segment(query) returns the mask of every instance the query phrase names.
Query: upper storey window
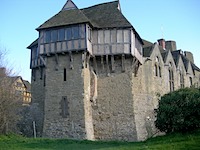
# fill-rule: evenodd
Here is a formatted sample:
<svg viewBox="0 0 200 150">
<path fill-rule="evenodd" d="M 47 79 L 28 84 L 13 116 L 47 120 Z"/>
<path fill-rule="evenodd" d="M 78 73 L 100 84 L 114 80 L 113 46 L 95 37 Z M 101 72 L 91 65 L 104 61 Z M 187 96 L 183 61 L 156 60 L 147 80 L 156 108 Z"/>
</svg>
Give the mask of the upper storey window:
<svg viewBox="0 0 200 150">
<path fill-rule="evenodd" d="M 58 29 L 44 31 L 44 33 L 42 33 L 40 37 L 41 41 L 41 43 L 48 43 L 61 41 L 68 40 L 73 40 L 83 38 L 85 38 L 85 32 L 84 25 L 75 25 L 77 26 L 64 27 L 66 28 Z M 43 35 L 44 34 L 44 41 L 43 39 Z"/>
<path fill-rule="evenodd" d="M 70 38 L 75 39 L 76 39 L 80 38 L 79 33 L 79 28 L 76 26 L 72 28 L 72 37 Z"/>
<path fill-rule="evenodd" d="M 71 28 L 66 28 L 66 40 L 70 40 L 72 36 L 72 33 Z"/>
<path fill-rule="evenodd" d="M 58 32 L 58 36 L 59 34 L 58 39 L 60 41 L 66 40 L 65 39 L 65 29 L 59 29 Z"/>
<path fill-rule="evenodd" d="M 51 31 L 46 31 L 45 34 L 45 41 L 43 42 L 47 43 L 50 43 L 51 41 Z"/>
<path fill-rule="evenodd" d="M 51 42 L 56 42 L 58 39 L 58 30 L 52 30 L 51 33 Z"/>
<path fill-rule="evenodd" d="M 38 55 L 38 47 L 35 47 L 31 49 L 31 56 L 32 60 L 35 59 L 37 59 Z"/>
</svg>

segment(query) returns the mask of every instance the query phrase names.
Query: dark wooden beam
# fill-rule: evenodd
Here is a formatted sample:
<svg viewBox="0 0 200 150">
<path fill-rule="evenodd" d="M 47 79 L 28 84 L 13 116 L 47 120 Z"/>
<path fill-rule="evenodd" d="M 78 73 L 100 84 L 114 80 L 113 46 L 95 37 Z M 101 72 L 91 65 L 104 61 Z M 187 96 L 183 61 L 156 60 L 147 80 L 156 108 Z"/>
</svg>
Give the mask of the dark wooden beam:
<svg viewBox="0 0 200 150">
<path fill-rule="evenodd" d="M 107 75 L 111 74 L 110 73 L 109 64 L 109 58 L 108 57 L 110 56 L 106 55 L 106 67 Z"/>
<path fill-rule="evenodd" d="M 46 62 L 42 56 L 40 54 L 40 59 L 43 63 L 45 67 L 46 66 Z"/>
<path fill-rule="evenodd" d="M 111 55 L 111 62 L 112 72 L 116 71 L 115 70 L 115 62 L 114 55 Z"/>
<path fill-rule="evenodd" d="M 104 56 L 101 56 L 101 63 L 102 69 L 104 72 Z"/>
</svg>

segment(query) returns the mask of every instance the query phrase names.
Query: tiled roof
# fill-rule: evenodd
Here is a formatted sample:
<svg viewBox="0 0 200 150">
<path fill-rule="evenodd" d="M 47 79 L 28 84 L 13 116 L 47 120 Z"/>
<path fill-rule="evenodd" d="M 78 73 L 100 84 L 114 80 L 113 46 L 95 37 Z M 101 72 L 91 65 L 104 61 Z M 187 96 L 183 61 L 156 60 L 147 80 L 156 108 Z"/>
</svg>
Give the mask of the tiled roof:
<svg viewBox="0 0 200 150">
<path fill-rule="evenodd" d="M 181 55 L 181 57 L 182 59 L 186 70 L 188 70 L 188 66 L 189 60 L 183 55 Z"/>
<path fill-rule="evenodd" d="M 143 57 L 150 57 L 151 54 L 153 50 L 154 46 L 155 45 L 151 42 L 144 39 L 142 39 L 143 43 Z"/>
<path fill-rule="evenodd" d="M 178 61 L 180 57 L 181 53 L 180 55 L 180 50 L 175 50 L 177 51 L 173 51 L 171 52 L 175 63 L 177 67 L 178 64 Z"/>
<path fill-rule="evenodd" d="M 63 10 L 59 12 L 59 13 L 52 17 L 36 29 L 39 30 L 52 28 L 70 25 L 85 23 L 88 23 L 94 27 L 92 28 L 132 28 L 136 36 L 143 45 L 143 41 L 139 35 L 127 19 L 126 19 L 118 8 L 118 1 L 112 1 L 114 2 L 109 2 L 96 5 L 87 8 L 81 9 L 76 8 L 78 9 Z M 32 44 L 27 47 L 29 49 L 37 44 L 37 38 Z"/>
<path fill-rule="evenodd" d="M 143 57 L 150 57 L 154 47 L 153 45 L 148 47 L 143 48 Z"/>
<path fill-rule="evenodd" d="M 23 84 L 24 83 L 26 87 L 28 92 L 31 92 L 31 83 L 30 85 L 29 81 L 23 80 Z"/>
<path fill-rule="evenodd" d="M 132 27 L 132 26 L 129 22 L 118 9 L 118 1 L 113 1 L 115 2 L 111 2 L 105 3 L 82 9 L 73 9 L 69 10 L 61 11 L 57 14 L 48 20 L 39 27 L 38 30 L 42 29 L 68 25 L 84 23 L 88 22 L 89 23 L 94 27 L 99 28 L 123 28 Z"/>
<path fill-rule="evenodd" d="M 123 28 L 130 27 L 131 29 L 132 25 L 129 22 L 123 15 L 118 8 L 118 1 L 113 1 L 115 2 L 110 2 L 101 4 L 86 8 L 82 9 L 83 13 L 88 17 L 90 21 L 93 26 L 93 27 L 100 28 Z"/>
<path fill-rule="evenodd" d="M 152 46 L 153 44 L 153 43 L 144 39 L 142 39 L 144 46 L 143 44 L 143 48 Z"/>
<path fill-rule="evenodd" d="M 189 60 L 183 55 L 181 55 L 182 59 L 184 63 L 185 68 L 188 69 L 187 67 L 188 67 Z M 195 64 L 190 61 L 191 65 L 193 70 L 200 71 L 200 67 L 199 69 Z"/>
<path fill-rule="evenodd" d="M 35 41 L 30 44 L 27 48 L 30 49 L 34 46 L 38 45 L 38 37 Z"/>
<path fill-rule="evenodd" d="M 163 59 L 163 62 L 166 62 L 167 56 L 169 52 L 169 51 L 166 50 L 166 51 L 161 52 L 161 55 Z"/>
<path fill-rule="evenodd" d="M 200 68 L 195 65 L 195 64 L 191 62 L 192 68 L 192 69 L 200 72 Z"/>
<path fill-rule="evenodd" d="M 89 19 L 85 16 L 81 10 L 77 9 L 72 9 L 70 10 L 60 11 L 60 12 L 48 20 L 39 27 L 36 29 L 39 30 L 49 28 L 63 26 L 77 24 L 89 22 Z"/>
</svg>

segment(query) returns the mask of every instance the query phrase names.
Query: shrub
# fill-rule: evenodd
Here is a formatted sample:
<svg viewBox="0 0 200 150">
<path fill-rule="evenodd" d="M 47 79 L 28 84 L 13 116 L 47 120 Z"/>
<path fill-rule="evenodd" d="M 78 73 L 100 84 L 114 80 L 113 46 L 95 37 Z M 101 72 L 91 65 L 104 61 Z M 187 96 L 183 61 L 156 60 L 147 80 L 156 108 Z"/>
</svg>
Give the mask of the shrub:
<svg viewBox="0 0 200 150">
<path fill-rule="evenodd" d="M 157 119 L 155 122 L 156 127 L 161 131 L 164 132 L 168 133 L 175 132 L 186 132 L 194 130 L 200 128 L 200 89 L 190 88 L 184 88 L 186 89 L 181 89 L 162 96 L 159 102 L 159 107 L 157 110 Z"/>
</svg>

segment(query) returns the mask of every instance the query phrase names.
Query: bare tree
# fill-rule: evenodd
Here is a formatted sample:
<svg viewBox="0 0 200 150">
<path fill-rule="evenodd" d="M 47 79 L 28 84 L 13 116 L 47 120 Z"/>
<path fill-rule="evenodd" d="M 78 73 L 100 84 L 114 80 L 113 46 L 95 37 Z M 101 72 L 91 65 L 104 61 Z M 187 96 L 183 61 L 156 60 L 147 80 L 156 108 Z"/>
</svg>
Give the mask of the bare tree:
<svg viewBox="0 0 200 150">
<path fill-rule="evenodd" d="M 5 64 L 3 60 L 4 60 L 5 55 L 4 50 L 3 52 L 1 48 L 0 51 L 0 134 L 7 134 L 8 132 L 12 132 L 16 131 L 16 124 L 19 119 L 19 109 L 21 105 L 20 100 L 20 96 L 15 91 L 12 84 L 13 84 L 9 77 L 11 71 L 7 71 L 9 70 L 5 68 Z"/>
</svg>

